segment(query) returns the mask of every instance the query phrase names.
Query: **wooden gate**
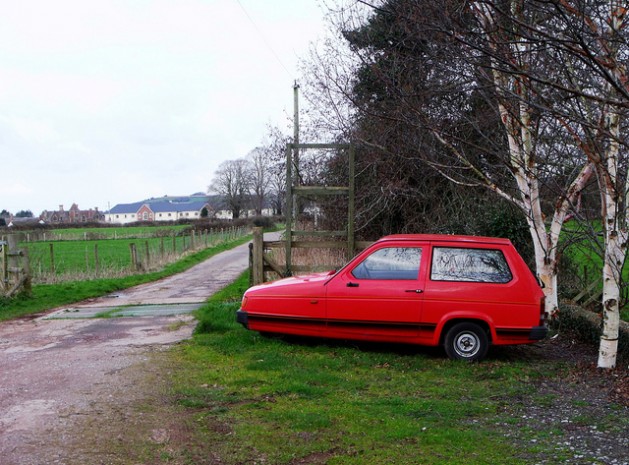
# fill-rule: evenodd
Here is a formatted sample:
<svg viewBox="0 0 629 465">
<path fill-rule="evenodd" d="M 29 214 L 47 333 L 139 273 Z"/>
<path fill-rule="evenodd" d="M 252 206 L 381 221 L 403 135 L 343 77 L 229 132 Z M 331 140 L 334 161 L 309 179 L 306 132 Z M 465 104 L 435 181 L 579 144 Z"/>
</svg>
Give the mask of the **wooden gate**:
<svg viewBox="0 0 629 465">
<path fill-rule="evenodd" d="M 322 271 L 336 268 L 338 264 L 327 264 L 314 267 L 307 265 L 295 265 L 293 258 L 294 249 L 310 249 L 317 250 L 328 249 L 344 251 L 344 261 L 351 259 L 357 251 L 368 246 L 371 242 L 356 242 L 354 229 L 355 215 L 355 152 L 352 144 L 300 144 L 288 143 L 286 149 L 286 204 L 285 208 L 286 226 L 283 239 L 279 241 L 263 242 L 261 228 L 254 228 L 254 239 L 251 245 L 251 283 L 255 285 L 267 281 L 267 273 L 272 273 L 274 277 L 287 277 L 299 272 Z M 297 176 L 299 160 L 293 154 L 307 149 L 344 151 L 347 156 L 348 168 L 348 177 L 347 184 L 343 186 L 316 186 L 300 185 Z M 298 230 L 297 218 L 299 209 L 297 207 L 300 198 L 305 197 L 313 198 L 330 196 L 336 197 L 345 196 L 347 200 L 346 225 L 342 230 Z M 275 249 L 283 249 L 285 262 L 281 263 L 267 254 Z"/>
<path fill-rule="evenodd" d="M 293 264 L 292 251 L 295 248 L 331 249 L 342 248 L 346 249 L 346 257 L 351 258 L 355 251 L 354 221 L 355 177 L 355 152 L 352 144 L 301 144 L 289 143 L 286 148 L 286 227 L 284 237 L 285 259 L 284 276 L 290 276 L 297 271 L 309 271 L 307 270 L 297 270 Z M 293 155 L 307 149 L 344 151 L 348 158 L 348 181 L 346 186 L 308 186 L 299 184 L 299 177 L 294 175 L 299 171 L 299 160 Z M 345 229 L 336 231 L 324 230 L 315 231 L 297 230 L 298 200 L 305 196 L 312 197 L 335 196 L 347 196 L 347 220 Z M 341 238 L 345 240 L 330 240 L 335 238 Z"/>
</svg>

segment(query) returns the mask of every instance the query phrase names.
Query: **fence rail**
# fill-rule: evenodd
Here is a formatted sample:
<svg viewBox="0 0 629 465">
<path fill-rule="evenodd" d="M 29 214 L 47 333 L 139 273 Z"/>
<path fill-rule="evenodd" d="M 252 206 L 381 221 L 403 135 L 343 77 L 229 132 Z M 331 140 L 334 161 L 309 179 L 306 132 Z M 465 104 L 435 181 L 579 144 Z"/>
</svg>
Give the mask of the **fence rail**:
<svg viewBox="0 0 629 465">
<path fill-rule="evenodd" d="M 175 231 L 169 237 L 160 233 L 144 237 L 86 240 L 40 241 L 22 242 L 21 246 L 29 252 L 32 281 L 36 283 L 51 283 L 76 280 L 119 277 L 141 272 L 156 271 L 190 253 L 194 252 L 242 237 L 250 233 L 246 227 L 230 228 L 185 232 Z"/>
</svg>

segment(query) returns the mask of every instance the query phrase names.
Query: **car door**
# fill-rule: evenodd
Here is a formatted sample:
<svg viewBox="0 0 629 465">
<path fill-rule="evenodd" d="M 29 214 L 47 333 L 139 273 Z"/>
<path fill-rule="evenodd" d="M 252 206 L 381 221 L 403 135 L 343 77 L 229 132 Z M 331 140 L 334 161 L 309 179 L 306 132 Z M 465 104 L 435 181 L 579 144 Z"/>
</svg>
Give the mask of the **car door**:
<svg viewBox="0 0 629 465">
<path fill-rule="evenodd" d="M 367 253 L 351 264 L 327 284 L 326 298 L 327 304 L 326 311 L 327 331 L 331 336 L 377 340 L 396 340 L 418 336 L 421 312 L 424 277 L 425 273 L 422 268 L 422 252 L 425 247 L 418 244 L 385 244 Z"/>
</svg>

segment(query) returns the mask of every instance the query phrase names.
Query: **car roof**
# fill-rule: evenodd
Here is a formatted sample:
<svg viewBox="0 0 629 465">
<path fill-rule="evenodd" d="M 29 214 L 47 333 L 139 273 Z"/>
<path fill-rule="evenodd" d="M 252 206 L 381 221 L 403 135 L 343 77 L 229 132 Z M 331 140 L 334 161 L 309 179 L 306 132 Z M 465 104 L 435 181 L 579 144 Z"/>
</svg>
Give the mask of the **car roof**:
<svg viewBox="0 0 629 465">
<path fill-rule="evenodd" d="M 435 242 L 453 242 L 476 243 L 484 243 L 510 245 L 511 241 L 505 238 L 501 238 L 478 236 L 455 235 L 435 234 L 396 234 L 383 237 L 377 242 L 394 241 L 412 241 Z"/>
</svg>

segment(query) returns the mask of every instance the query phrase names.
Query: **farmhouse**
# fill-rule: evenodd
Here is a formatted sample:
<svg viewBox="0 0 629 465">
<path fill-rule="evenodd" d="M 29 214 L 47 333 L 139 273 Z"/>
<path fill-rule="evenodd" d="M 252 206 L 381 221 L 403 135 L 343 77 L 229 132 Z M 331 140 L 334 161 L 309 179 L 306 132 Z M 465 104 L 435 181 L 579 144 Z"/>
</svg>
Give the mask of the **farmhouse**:
<svg viewBox="0 0 629 465">
<path fill-rule="evenodd" d="M 58 210 L 54 211 L 48 211 L 46 210 L 42 212 L 39 218 L 42 222 L 55 224 L 60 223 L 72 223 L 99 222 L 104 220 L 105 215 L 97 209 L 81 210 L 76 203 L 73 203 L 69 210 L 64 210 L 63 205 L 60 205 Z"/>
<path fill-rule="evenodd" d="M 112 223 L 126 224 L 139 221 L 172 222 L 182 219 L 196 219 L 205 218 L 211 216 L 212 209 L 209 202 L 209 198 L 204 193 L 198 193 L 188 196 L 166 196 L 159 198 L 153 198 L 129 204 L 119 204 L 115 206 L 105 214 L 105 222 Z"/>
</svg>

